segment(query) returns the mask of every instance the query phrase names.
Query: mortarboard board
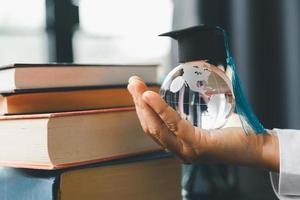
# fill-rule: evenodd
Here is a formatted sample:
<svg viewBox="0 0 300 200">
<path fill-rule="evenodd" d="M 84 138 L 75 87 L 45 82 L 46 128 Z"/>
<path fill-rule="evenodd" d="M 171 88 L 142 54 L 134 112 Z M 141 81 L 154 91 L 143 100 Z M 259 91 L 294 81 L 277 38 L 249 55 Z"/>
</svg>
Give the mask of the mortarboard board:
<svg viewBox="0 0 300 200">
<path fill-rule="evenodd" d="M 176 40 L 177 40 L 178 44 L 179 62 L 183 63 L 186 62 L 200 60 L 208 60 L 212 64 L 217 65 L 215 66 L 222 65 L 225 69 L 227 65 L 226 60 L 227 55 L 226 54 L 226 50 L 224 44 L 224 36 L 222 32 L 217 28 L 204 25 L 194 26 L 189 28 L 168 32 L 158 36 L 168 36 Z"/>
</svg>

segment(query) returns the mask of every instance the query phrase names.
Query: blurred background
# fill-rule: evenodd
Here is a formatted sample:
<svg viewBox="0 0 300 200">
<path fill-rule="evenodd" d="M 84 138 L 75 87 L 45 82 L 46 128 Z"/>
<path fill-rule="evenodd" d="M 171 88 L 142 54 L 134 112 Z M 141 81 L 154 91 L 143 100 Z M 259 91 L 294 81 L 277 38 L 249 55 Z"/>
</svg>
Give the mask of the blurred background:
<svg viewBox="0 0 300 200">
<path fill-rule="evenodd" d="M 217 25 L 226 29 L 229 35 L 230 45 L 247 95 L 255 111 L 259 118 L 267 128 L 300 128 L 300 2 L 296 0 L 190 0 L 183 1 L 177 0 L 130 0 L 124 1 L 118 0 L 0 0 L 0 65 L 20 62 L 35 63 L 58 62 L 95 63 L 160 63 L 160 79 L 173 67 L 178 66 L 176 44 L 168 38 L 157 37 L 158 34 L 172 30 L 200 24 Z M 234 192 L 239 193 L 241 199 L 277 199 L 274 195 L 269 181 L 268 172 L 260 170 L 238 167 L 237 172 L 237 188 Z"/>
</svg>

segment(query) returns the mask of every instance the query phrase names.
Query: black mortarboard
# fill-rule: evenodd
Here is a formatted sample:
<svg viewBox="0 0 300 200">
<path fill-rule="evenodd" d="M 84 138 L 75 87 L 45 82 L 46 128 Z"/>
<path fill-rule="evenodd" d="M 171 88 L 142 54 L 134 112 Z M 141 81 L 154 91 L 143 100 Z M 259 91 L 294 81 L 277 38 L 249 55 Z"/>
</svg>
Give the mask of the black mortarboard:
<svg viewBox="0 0 300 200">
<path fill-rule="evenodd" d="M 158 36 L 168 36 L 178 41 L 179 62 L 183 63 L 185 62 L 201 60 L 208 60 L 209 63 L 217 65 L 222 65 L 226 68 L 227 65 L 226 60 L 226 50 L 224 40 L 224 33 L 220 29 L 216 27 L 212 27 L 203 25 L 196 26 L 184 29 L 168 32 Z"/>
</svg>

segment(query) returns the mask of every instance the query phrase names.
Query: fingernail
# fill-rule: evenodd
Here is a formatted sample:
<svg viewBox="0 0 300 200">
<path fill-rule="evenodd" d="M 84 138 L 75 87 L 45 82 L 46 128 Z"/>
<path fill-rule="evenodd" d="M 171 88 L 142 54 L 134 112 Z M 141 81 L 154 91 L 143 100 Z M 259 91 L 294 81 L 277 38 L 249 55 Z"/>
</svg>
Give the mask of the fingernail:
<svg viewBox="0 0 300 200">
<path fill-rule="evenodd" d="M 128 80 L 128 83 L 131 83 L 133 81 L 134 77 L 130 77 Z"/>
<path fill-rule="evenodd" d="M 145 101 L 149 100 L 148 99 L 148 91 L 144 92 L 142 95 L 142 99 Z"/>
<path fill-rule="evenodd" d="M 143 82 L 143 79 L 137 76 L 133 76 L 129 78 L 128 83 L 130 83 L 135 80 L 138 80 Z"/>
<path fill-rule="evenodd" d="M 140 79 L 139 77 L 135 76 L 131 76 L 128 81 L 128 83 L 130 83 L 135 80 Z"/>
</svg>

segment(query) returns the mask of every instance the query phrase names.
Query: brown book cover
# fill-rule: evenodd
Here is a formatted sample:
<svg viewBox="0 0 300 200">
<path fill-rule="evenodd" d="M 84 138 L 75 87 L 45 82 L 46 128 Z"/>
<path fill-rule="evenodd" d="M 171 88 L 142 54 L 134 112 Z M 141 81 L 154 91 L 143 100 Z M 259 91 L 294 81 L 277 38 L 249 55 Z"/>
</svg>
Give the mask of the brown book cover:
<svg viewBox="0 0 300 200">
<path fill-rule="evenodd" d="M 52 112 L 69 111 L 73 111 L 97 109 L 105 108 L 124 107 L 133 106 L 134 104 L 132 98 L 127 89 L 125 85 L 122 87 L 107 87 L 82 89 L 73 89 L 71 90 L 66 88 L 58 90 L 43 90 L 32 92 L 25 91 L 16 93 L 8 95 L 0 96 L 0 115 L 20 114 L 43 113 Z M 157 92 L 159 91 L 159 85 L 154 85 L 149 87 L 150 90 Z"/>
</svg>

